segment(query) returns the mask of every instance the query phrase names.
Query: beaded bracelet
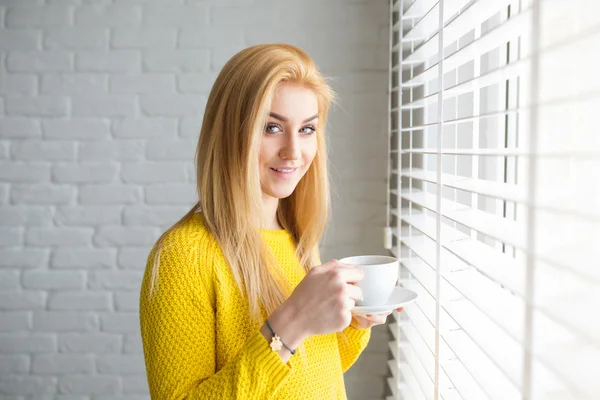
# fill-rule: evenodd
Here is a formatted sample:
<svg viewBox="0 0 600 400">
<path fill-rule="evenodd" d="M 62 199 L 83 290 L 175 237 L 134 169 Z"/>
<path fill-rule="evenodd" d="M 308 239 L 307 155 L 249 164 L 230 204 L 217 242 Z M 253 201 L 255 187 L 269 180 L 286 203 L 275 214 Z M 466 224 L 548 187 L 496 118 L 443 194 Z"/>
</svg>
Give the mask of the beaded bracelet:
<svg viewBox="0 0 600 400">
<path fill-rule="evenodd" d="M 293 356 L 296 352 L 296 350 L 293 350 L 280 340 L 280 338 L 272 328 L 268 320 L 265 320 L 267 326 L 271 332 L 273 336 L 272 341 L 270 345 L 273 351 L 277 351 L 281 350 L 282 345 L 291 352 Z"/>
</svg>

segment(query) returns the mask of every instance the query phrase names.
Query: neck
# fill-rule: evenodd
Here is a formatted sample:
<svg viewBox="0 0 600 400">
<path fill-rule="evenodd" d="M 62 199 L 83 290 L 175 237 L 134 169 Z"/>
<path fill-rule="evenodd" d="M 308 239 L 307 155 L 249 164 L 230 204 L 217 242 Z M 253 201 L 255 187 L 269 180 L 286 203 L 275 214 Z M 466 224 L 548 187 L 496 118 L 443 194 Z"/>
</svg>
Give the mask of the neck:
<svg viewBox="0 0 600 400">
<path fill-rule="evenodd" d="M 268 229 L 273 229 L 275 230 L 282 229 L 277 219 L 277 211 L 279 203 L 279 199 L 269 196 L 263 195 L 263 210 L 264 224 L 263 228 Z"/>
</svg>

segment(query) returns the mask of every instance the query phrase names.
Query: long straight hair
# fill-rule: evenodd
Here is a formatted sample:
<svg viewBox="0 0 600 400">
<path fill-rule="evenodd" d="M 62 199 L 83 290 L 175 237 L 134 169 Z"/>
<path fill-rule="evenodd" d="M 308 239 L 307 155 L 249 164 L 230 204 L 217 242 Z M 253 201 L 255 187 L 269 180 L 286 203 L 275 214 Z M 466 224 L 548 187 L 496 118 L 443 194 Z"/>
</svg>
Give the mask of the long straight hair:
<svg viewBox="0 0 600 400">
<path fill-rule="evenodd" d="M 326 119 L 334 94 L 312 59 L 302 49 L 286 44 L 264 44 L 247 48 L 234 55 L 225 65 L 215 81 L 207 103 L 196 153 L 198 202 L 186 215 L 159 238 L 152 271 L 152 289 L 159 273 L 160 250 L 167 233 L 191 219 L 200 208 L 207 229 L 217 240 L 234 276 L 242 295 L 247 297 L 251 316 L 261 321 L 261 306 L 269 316 L 289 295 L 292 289 L 258 230 L 262 225 L 262 195 L 258 164 L 260 146 L 274 94 L 279 84 L 283 82 L 298 84 L 313 90 L 318 100 L 319 128 L 317 132 L 317 152 L 309 168 L 289 197 L 280 200 L 277 215 L 279 222 L 290 234 L 296 245 L 296 255 L 306 272 L 318 263 L 318 244 L 328 221 L 330 206 L 325 129 Z"/>
</svg>

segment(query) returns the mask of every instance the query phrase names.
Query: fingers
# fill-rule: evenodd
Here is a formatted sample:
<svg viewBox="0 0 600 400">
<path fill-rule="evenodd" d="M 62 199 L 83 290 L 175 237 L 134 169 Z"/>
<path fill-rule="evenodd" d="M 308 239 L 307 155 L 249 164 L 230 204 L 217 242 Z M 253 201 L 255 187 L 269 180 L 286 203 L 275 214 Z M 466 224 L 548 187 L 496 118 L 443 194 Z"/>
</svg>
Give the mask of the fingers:
<svg viewBox="0 0 600 400">
<path fill-rule="evenodd" d="M 351 284 L 347 284 L 346 287 L 346 292 L 348 296 L 349 297 L 355 301 L 358 301 L 362 299 L 363 295 L 362 289 L 359 287 Z"/>
<path fill-rule="evenodd" d="M 348 311 L 352 310 L 355 306 L 355 300 L 351 298 L 347 298 L 344 309 Z"/>
<path fill-rule="evenodd" d="M 339 277 L 343 281 L 347 283 L 356 283 L 362 280 L 364 275 L 363 271 L 355 267 L 340 264 L 335 268 L 335 272 Z"/>
</svg>

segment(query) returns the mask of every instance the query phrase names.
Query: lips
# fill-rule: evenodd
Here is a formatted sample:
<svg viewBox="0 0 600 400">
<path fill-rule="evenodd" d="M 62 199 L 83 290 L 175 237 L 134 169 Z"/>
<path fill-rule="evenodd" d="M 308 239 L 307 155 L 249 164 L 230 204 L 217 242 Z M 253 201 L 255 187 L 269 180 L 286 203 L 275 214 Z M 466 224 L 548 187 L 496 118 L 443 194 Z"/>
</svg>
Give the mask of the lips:
<svg viewBox="0 0 600 400">
<path fill-rule="evenodd" d="M 289 173 L 293 172 L 298 168 L 270 168 L 273 170 L 278 172 Z"/>
</svg>

